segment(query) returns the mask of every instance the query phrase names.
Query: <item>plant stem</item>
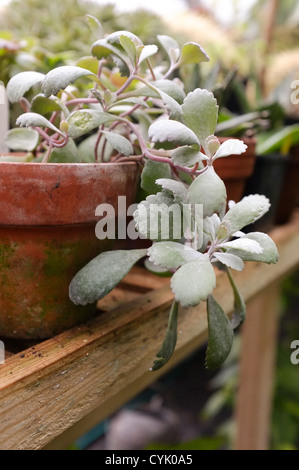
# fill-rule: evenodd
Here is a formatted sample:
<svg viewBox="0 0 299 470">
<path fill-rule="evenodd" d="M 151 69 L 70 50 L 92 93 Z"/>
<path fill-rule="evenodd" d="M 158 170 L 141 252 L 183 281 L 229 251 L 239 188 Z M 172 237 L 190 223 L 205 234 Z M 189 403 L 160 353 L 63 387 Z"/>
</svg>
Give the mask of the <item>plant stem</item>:
<svg viewBox="0 0 299 470">
<path fill-rule="evenodd" d="M 73 106 L 83 104 L 97 104 L 98 102 L 99 101 L 94 98 L 78 98 L 70 100 L 65 103 L 66 106 Z"/>
<path fill-rule="evenodd" d="M 99 128 L 99 130 L 95 146 L 94 154 L 95 160 L 95 162 L 98 162 L 98 149 L 99 145 L 102 135 L 102 130 L 104 129 L 104 125 L 102 124 Z M 103 151 L 101 157 L 101 163 L 103 160 Z"/>
<path fill-rule="evenodd" d="M 50 142 L 50 144 L 42 160 L 42 163 L 47 163 L 52 151 L 53 147 L 53 146 Z"/>
<path fill-rule="evenodd" d="M 52 147 L 56 147 L 59 148 L 63 147 L 68 143 L 69 139 L 68 135 L 64 135 L 63 140 L 61 141 L 55 140 L 54 136 L 49 136 L 45 131 L 38 127 L 34 127 L 35 130 L 40 134 L 43 139 L 49 143 Z"/>
</svg>

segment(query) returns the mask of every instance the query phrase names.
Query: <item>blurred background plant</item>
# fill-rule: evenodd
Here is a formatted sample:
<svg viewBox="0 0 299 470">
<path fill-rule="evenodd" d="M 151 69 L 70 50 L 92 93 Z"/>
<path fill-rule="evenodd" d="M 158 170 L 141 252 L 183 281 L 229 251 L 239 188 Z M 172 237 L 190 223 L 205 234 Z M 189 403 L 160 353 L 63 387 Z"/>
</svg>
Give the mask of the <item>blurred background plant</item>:
<svg viewBox="0 0 299 470">
<path fill-rule="evenodd" d="M 0 20 L 0 80 L 6 85 L 11 77 L 22 71 L 31 70 L 46 73 L 56 67 L 63 65 L 77 65 L 80 58 L 82 67 L 86 66 L 81 58 L 90 56 L 90 45 L 100 37 L 96 26 L 90 16 L 97 18 L 101 24 L 102 28 L 101 34 L 109 34 L 114 31 L 123 30 L 129 30 L 138 36 L 145 42 L 157 43 L 157 35 L 162 31 L 167 35 L 167 29 L 159 15 L 143 9 L 118 15 L 115 5 L 109 3 L 101 5 L 95 0 L 63 0 L 53 0 L 45 5 L 44 0 L 13 0 L 1 11 Z M 19 105 L 10 105 L 10 124 L 12 128 L 17 118 L 22 111 Z M 24 20 L 24 12 L 31 12 L 26 15 Z"/>
<path fill-rule="evenodd" d="M 2 12 L 0 19 L 0 80 L 6 84 L 11 76 L 23 70 L 35 70 L 46 73 L 52 68 L 77 59 L 85 55 L 90 55 L 89 45 L 98 39 L 97 31 L 91 28 L 85 17 L 87 14 L 95 17 L 101 22 L 105 34 L 120 30 L 130 30 L 144 40 L 154 41 L 162 28 L 162 19 L 157 15 L 148 11 L 139 11 L 118 15 L 113 4 L 100 5 L 94 0 L 83 1 L 75 0 L 53 0 L 45 5 L 44 0 L 12 0 Z M 24 20 L 24 11 L 29 13 Z"/>
</svg>

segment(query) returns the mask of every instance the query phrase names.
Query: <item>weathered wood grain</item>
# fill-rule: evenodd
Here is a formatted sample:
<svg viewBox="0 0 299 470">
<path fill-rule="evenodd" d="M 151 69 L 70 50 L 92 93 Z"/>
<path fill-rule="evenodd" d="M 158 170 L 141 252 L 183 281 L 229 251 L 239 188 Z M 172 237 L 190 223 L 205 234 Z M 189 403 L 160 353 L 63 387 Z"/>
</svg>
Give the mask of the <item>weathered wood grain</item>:
<svg viewBox="0 0 299 470">
<path fill-rule="evenodd" d="M 0 367 L 0 449 L 40 449 L 47 445 L 51 448 L 61 448 L 73 439 L 81 434 L 109 415 L 197 348 L 203 344 L 207 337 L 207 324 L 205 304 L 189 309 L 180 309 L 178 343 L 174 356 L 167 366 L 157 373 L 148 371 L 163 340 L 173 295 L 167 282 L 163 280 L 163 287 L 155 289 L 109 311 L 102 313 L 95 319 L 86 324 L 67 331 L 7 359 L 6 364 Z M 247 263 L 245 270 L 234 277 L 247 302 L 272 283 L 282 278 L 299 264 L 299 222 L 297 218 L 289 225 L 276 230 L 271 234 L 277 243 L 280 255 L 279 264 L 270 266 L 263 264 Z M 232 310 L 233 299 L 226 276 L 218 272 L 215 296 L 229 315 Z M 62 435 L 65 439 L 61 445 L 55 438 Z M 72 427 L 73 431 L 67 436 L 67 430 Z"/>
</svg>

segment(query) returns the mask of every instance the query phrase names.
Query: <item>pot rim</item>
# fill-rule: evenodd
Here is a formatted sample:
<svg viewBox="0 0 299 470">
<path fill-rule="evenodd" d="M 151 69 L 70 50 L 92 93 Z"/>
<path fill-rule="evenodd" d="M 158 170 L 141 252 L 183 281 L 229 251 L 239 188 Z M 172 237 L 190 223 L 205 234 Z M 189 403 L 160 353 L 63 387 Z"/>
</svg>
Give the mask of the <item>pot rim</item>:
<svg viewBox="0 0 299 470">
<path fill-rule="evenodd" d="M 95 213 L 97 207 L 102 204 L 109 204 L 118 214 L 118 196 L 126 196 L 127 206 L 134 204 L 140 172 L 140 166 L 136 162 L 82 163 L 60 163 L 0 162 L 0 225 L 27 226 L 61 225 L 95 223 L 99 220 Z"/>
<path fill-rule="evenodd" d="M 131 165 L 137 165 L 137 162 L 133 161 L 124 161 L 120 162 L 109 162 L 79 163 L 74 163 L 76 162 L 70 163 L 64 162 L 58 163 L 44 162 L 0 162 L 0 166 L 8 165 L 9 166 L 29 166 L 31 165 L 35 167 L 43 166 L 52 167 L 62 167 L 60 166 L 77 167 L 81 166 L 88 167 L 95 167 L 101 165 L 108 166 Z M 9 154 L 5 154 L 8 155 L 19 155 L 21 154 L 11 153 Z"/>
</svg>

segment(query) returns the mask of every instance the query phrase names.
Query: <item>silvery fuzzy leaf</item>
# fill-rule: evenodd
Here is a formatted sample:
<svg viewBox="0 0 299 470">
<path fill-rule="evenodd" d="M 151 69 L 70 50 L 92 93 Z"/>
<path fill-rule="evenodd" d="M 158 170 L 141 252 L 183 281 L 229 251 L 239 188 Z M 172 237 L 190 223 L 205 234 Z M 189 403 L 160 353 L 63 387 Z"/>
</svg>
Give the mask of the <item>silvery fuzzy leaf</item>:
<svg viewBox="0 0 299 470">
<path fill-rule="evenodd" d="M 84 77 L 88 77 L 92 79 L 97 79 L 96 75 L 89 70 L 80 67 L 74 66 L 63 66 L 57 67 L 48 72 L 44 78 L 42 82 L 42 91 L 47 98 L 51 95 L 56 95 L 61 89 L 65 89 L 69 84 L 75 82 L 79 78 Z"/>
<path fill-rule="evenodd" d="M 166 364 L 170 359 L 175 349 L 176 344 L 177 340 L 177 331 L 178 309 L 178 302 L 174 301 L 171 308 L 166 334 L 164 341 L 161 348 L 157 354 L 157 359 L 155 359 L 151 370 L 158 370 Z"/>
<path fill-rule="evenodd" d="M 155 143 L 160 142 L 162 143 L 166 142 L 170 142 L 174 143 L 178 145 L 195 145 L 199 146 L 199 142 L 196 136 L 193 131 L 180 122 L 172 120 L 164 119 L 155 121 L 149 128 L 148 135 L 150 140 Z"/>
<path fill-rule="evenodd" d="M 187 247 L 180 243 L 169 241 L 159 242 L 155 243 L 149 248 L 147 253 L 149 257 L 150 261 L 165 268 L 169 269 L 176 269 L 188 262 L 198 258 L 202 255 L 191 248 Z"/>
<path fill-rule="evenodd" d="M 47 119 L 39 114 L 35 113 L 28 112 L 21 115 L 17 118 L 16 124 L 22 127 L 45 127 L 50 129 L 58 133 L 63 136 L 65 135 L 55 126 Z"/>
<path fill-rule="evenodd" d="M 197 149 L 187 146 L 181 146 L 171 152 L 171 158 L 172 162 L 176 165 L 188 167 L 194 167 L 195 163 L 199 163 L 201 164 L 199 168 L 203 168 L 202 161 L 207 159 L 207 157 L 201 152 Z"/>
<path fill-rule="evenodd" d="M 237 328 L 239 326 L 244 322 L 246 315 L 246 306 L 243 297 L 239 291 L 236 285 L 229 269 L 227 269 L 227 273 L 228 275 L 229 281 L 233 290 L 234 298 L 234 311 L 231 319 L 231 323 L 233 328 Z"/>
<path fill-rule="evenodd" d="M 220 218 L 216 215 L 218 214 L 213 214 L 212 216 L 204 218 L 203 225 L 203 230 L 208 236 L 209 234 L 209 240 L 211 241 L 215 239 L 218 228 L 220 224 Z"/>
<path fill-rule="evenodd" d="M 233 249 L 255 254 L 261 254 L 263 251 L 263 249 L 259 243 L 255 240 L 251 239 L 247 237 L 243 237 L 232 241 L 222 243 L 218 245 L 219 247 L 229 249 Z"/>
<path fill-rule="evenodd" d="M 146 255 L 146 249 L 137 249 L 133 250 L 119 250 L 103 252 L 91 261 L 75 275 L 70 284 L 69 289 L 69 295 L 72 302 L 77 305 L 86 305 L 95 302 L 108 294 L 123 278 L 130 270 L 135 263 Z"/>
<path fill-rule="evenodd" d="M 220 233 L 224 232 L 229 236 L 240 230 L 244 227 L 254 222 L 260 218 L 268 211 L 270 207 L 270 203 L 268 198 L 263 195 L 254 195 L 246 196 L 232 207 L 229 210 L 225 215 L 219 228 Z"/>
<path fill-rule="evenodd" d="M 213 158 L 213 161 L 219 158 L 228 156 L 233 155 L 239 155 L 245 152 L 247 148 L 247 146 L 243 141 L 236 139 L 228 139 L 220 145 L 219 149 L 216 152 Z"/>
<path fill-rule="evenodd" d="M 157 38 L 165 50 L 169 57 L 171 62 L 177 62 L 180 56 L 180 47 L 176 40 L 169 36 L 165 35 L 158 35 Z"/>
<path fill-rule="evenodd" d="M 157 88 L 156 88 L 165 106 L 169 113 L 169 116 L 171 120 L 181 121 L 182 119 L 182 107 L 180 106 L 178 102 L 169 95 L 163 91 Z"/>
<path fill-rule="evenodd" d="M 206 138 L 214 134 L 218 118 L 218 108 L 217 102 L 213 94 L 207 90 L 198 88 L 191 92 L 187 95 L 182 106 L 183 120 L 188 127 L 195 133 L 204 149 L 205 147 Z"/>
<path fill-rule="evenodd" d="M 173 98 L 176 101 L 180 104 L 182 104 L 184 99 L 185 99 L 186 95 L 183 89 L 177 84 L 174 81 L 166 79 L 160 79 L 153 82 L 152 83 L 155 87 L 162 91 Z"/>
<path fill-rule="evenodd" d="M 39 142 L 40 137 L 37 131 L 33 129 L 27 128 L 13 128 L 15 129 L 10 129 L 7 133 L 5 137 L 5 142 L 9 149 L 16 151 L 23 151 L 30 152 L 34 150 L 37 146 Z"/>
<path fill-rule="evenodd" d="M 241 258 L 237 256 L 230 253 L 215 252 L 213 255 L 215 258 L 223 264 L 233 269 L 240 271 L 242 271 L 244 267 L 244 263 Z"/>
<path fill-rule="evenodd" d="M 250 240 L 256 241 L 262 247 L 263 251 L 260 253 L 256 253 L 244 252 L 237 249 L 229 249 L 228 252 L 237 255 L 245 261 L 249 261 L 264 262 L 269 264 L 277 262 L 279 257 L 278 253 L 277 248 L 274 242 L 267 234 L 260 232 L 252 232 L 247 234 L 240 239 L 246 238 Z"/>
<path fill-rule="evenodd" d="M 141 46 L 142 48 L 139 58 L 139 64 L 140 64 L 145 60 L 146 60 L 153 55 L 157 53 L 158 49 L 159 48 L 155 45 L 144 45 L 146 46 Z"/>
<path fill-rule="evenodd" d="M 123 155 L 128 156 L 133 155 L 134 151 L 131 143 L 128 139 L 121 135 L 114 132 L 108 131 L 104 131 L 102 132 L 105 136 L 105 137 L 111 146 L 115 150 Z"/>
<path fill-rule="evenodd" d="M 156 194 L 148 196 L 145 201 L 138 204 L 137 210 L 133 214 L 136 225 L 136 229 L 140 234 L 149 239 L 154 241 L 169 240 L 180 240 L 184 233 L 183 213 L 180 205 L 176 203 L 172 194 L 166 191 L 162 191 Z"/>
<path fill-rule="evenodd" d="M 176 301 L 180 302 L 183 307 L 189 307 L 198 305 L 202 300 L 206 300 L 207 298 L 212 292 L 216 285 L 216 278 L 214 270 L 209 258 L 206 254 L 198 253 L 199 254 L 198 258 L 183 265 L 175 272 L 171 280 L 171 288 L 174 293 Z"/>
<path fill-rule="evenodd" d="M 179 198 L 182 202 L 187 201 L 188 193 L 186 186 L 183 182 L 167 178 L 160 178 L 156 180 L 156 184 L 162 186 L 162 188 L 168 190 L 172 192 L 176 198 Z"/>
<path fill-rule="evenodd" d="M 45 74 L 39 72 L 31 71 L 24 71 L 26 72 L 21 72 L 12 77 L 9 81 L 7 85 L 7 96 L 10 102 L 14 103 L 20 101 L 20 100 L 32 86 L 40 84 L 44 80 Z"/>
<path fill-rule="evenodd" d="M 205 364 L 208 369 L 216 369 L 227 359 L 232 347 L 234 335 L 233 328 L 229 319 L 221 307 L 211 294 L 209 295 L 207 301 L 208 327 L 208 347 L 207 347 Z"/>
<path fill-rule="evenodd" d="M 227 194 L 225 184 L 217 174 L 212 166 L 209 166 L 206 171 L 199 175 L 191 184 L 189 188 L 189 199 L 192 204 L 203 204 L 203 217 L 211 216 L 215 213 L 221 214 L 225 210 Z"/>
<path fill-rule="evenodd" d="M 126 30 L 119 30 L 121 31 L 116 31 L 112 33 L 105 37 L 105 41 L 110 44 L 120 44 L 121 42 L 121 37 L 125 36 L 129 38 L 136 46 L 143 45 L 142 41 L 141 40 L 138 36 L 131 32 Z"/>
<path fill-rule="evenodd" d="M 71 113 L 66 120 L 69 126 L 68 135 L 73 138 L 79 137 L 97 128 L 102 124 L 116 120 L 118 119 L 115 115 L 95 110 L 96 109 L 81 109 Z"/>
</svg>

